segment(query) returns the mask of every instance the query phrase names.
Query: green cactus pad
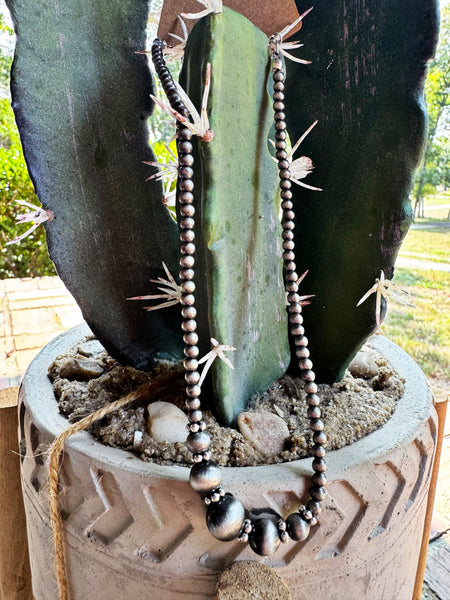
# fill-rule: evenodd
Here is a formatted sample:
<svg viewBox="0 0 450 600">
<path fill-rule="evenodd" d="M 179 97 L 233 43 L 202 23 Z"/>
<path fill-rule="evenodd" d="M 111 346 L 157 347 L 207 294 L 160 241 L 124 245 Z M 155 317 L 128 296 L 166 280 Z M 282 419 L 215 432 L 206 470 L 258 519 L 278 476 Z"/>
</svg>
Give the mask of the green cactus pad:
<svg viewBox="0 0 450 600">
<path fill-rule="evenodd" d="M 162 191 L 159 183 L 144 181 L 155 171 L 141 162 L 155 159 L 149 147 L 146 120 L 153 108 L 149 95 L 153 88 L 146 57 L 135 53 L 146 48 L 147 3 L 130 0 L 73 0 L 69 2 L 26 0 L 7 0 L 17 31 L 17 43 L 12 76 L 13 103 L 27 162 L 38 196 L 44 207 L 54 212 L 56 218 L 46 226 L 50 254 L 62 279 L 77 301 L 88 324 L 111 354 L 122 362 L 147 369 L 156 357 L 179 358 L 183 356 L 180 332 L 181 320 L 178 307 L 147 313 L 143 309 L 144 302 L 127 301 L 127 297 L 152 293 L 156 291 L 150 279 L 165 275 L 161 264 L 163 259 L 175 276 L 178 271 L 178 236 L 175 224 L 161 203 Z"/>
<path fill-rule="evenodd" d="M 253 394 L 263 392 L 270 384 L 284 373 L 289 363 L 286 310 L 281 257 L 281 228 L 277 213 L 278 169 L 268 150 L 268 134 L 273 121 L 273 113 L 267 89 L 267 80 L 270 70 L 266 36 L 242 15 L 224 7 L 222 14 L 208 16 L 197 23 L 190 35 L 186 50 L 181 81 L 196 107 L 200 106 L 206 66 L 210 61 L 212 74 L 208 110 L 211 127 L 215 135 L 211 143 L 199 142 L 195 157 L 195 183 L 198 208 L 196 214 L 197 274 L 202 274 L 197 281 L 198 310 L 208 310 L 209 322 L 204 324 L 199 314 L 199 329 L 203 354 L 209 350 L 209 338 L 214 337 L 222 344 L 234 346 L 237 351 L 226 353 L 235 367 L 233 371 L 218 358 L 212 368 L 215 411 L 223 422 L 233 423 Z"/>
<path fill-rule="evenodd" d="M 436 0 L 415 0 L 406 7 L 403 3 L 390 0 L 359 2 L 330 1 L 317 3 L 306 18 L 302 30 L 292 37 L 304 43 L 300 56 L 312 60 L 312 65 L 300 65 L 287 60 L 286 109 L 288 130 L 293 144 L 316 118 L 320 122 L 305 140 L 295 157 L 305 154 L 313 160 L 316 169 L 306 182 L 324 189 L 320 193 L 293 186 L 296 220 L 295 236 L 298 271 L 310 270 L 299 292 L 315 294 L 312 304 L 304 310 L 306 333 L 318 381 L 330 382 L 340 378 L 352 357 L 375 328 L 375 296 L 357 308 L 356 303 L 373 284 L 382 269 L 389 280 L 393 276 L 395 259 L 412 219 L 409 195 L 414 171 L 420 159 L 426 121 L 422 93 L 427 62 L 433 54 L 437 33 Z"/>
</svg>

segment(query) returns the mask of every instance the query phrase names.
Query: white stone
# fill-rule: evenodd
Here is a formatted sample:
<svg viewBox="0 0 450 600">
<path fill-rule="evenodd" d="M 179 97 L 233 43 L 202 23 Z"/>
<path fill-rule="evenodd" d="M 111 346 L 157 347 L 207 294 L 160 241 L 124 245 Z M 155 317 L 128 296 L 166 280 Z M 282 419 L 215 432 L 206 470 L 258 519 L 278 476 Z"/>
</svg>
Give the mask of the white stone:
<svg viewBox="0 0 450 600">
<path fill-rule="evenodd" d="M 155 441 L 160 442 L 184 442 L 187 437 L 187 431 L 188 419 L 186 415 L 180 408 L 169 402 L 158 401 L 148 405 L 148 432 Z"/>
<path fill-rule="evenodd" d="M 239 429 L 244 438 L 254 446 L 257 450 L 266 455 L 273 455 L 278 454 L 283 451 L 286 438 L 289 436 L 289 430 L 284 420 L 279 416 L 273 413 L 265 412 L 261 413 L 253 412 L 242 412 L 237 419 Z"/>
<path fill-rule="evenodd" d="M 377 375 L 379 369 L 372 352 L 370 353 L 362 349 L 354 358 L 351 362 L 348 368 L 353 377 L 359 378 L 370 379 Z"/>
</svg>

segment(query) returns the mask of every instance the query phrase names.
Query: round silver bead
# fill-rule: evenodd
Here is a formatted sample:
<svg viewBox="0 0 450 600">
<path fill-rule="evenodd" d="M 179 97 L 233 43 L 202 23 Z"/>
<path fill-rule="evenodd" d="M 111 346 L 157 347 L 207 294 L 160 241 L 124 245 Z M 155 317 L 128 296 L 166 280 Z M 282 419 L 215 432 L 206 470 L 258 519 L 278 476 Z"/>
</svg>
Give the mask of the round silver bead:
<svg viewBox="0 0 450 600">
<path fill-rule="evenodd" d="M 187 399 L 186 400 L 185 405 L 188 410 L 195 410 L 200 409 L 201 403 L 200 399 L 198 398 L 189 398 Z"/>
<path fill-rule="evenodd" d="M 195 260 L 193 256 L 189 255 L 185 255 L 180 257 L 179 263 L 181 268 L 191 268 L 195 265 Z"/>
<path fill-rule="evenodd" d="M 180 303 L 183 305 L 187 306 L 191 306 L 195 304 L 195 296 L 192 294 L 184 294 L 181 296 Z"/>
<path fill-rule="evenodd" d="M 202 461 L 201 463 L 197 463 L 191 468 L 191 472 L 189 474 L 189 482 L 191 485 L 192 489 L 200 494 L 205 494 L 219 487 L 222 477 L 221 478 L 220 468 L 211 460 L 209 461 Z"/>
<path fill-rule="evenodd" d="M 306 393 L 309 394 L 317 394 L 318 388 L 317 384 L 315 384 L 313 380 L 306 380 L 307 382 L 304 388 Z"/>
<path fill-rule="evenodd" d="M 184 280 L 186 281 L 182 281 L 181 285 L 180 285 L 182 293 L 185 294 L 191 294 L 195 291 L 196 287 L 194 281 L 190 280 Z"/>
<path fill-rule="evenodd" d="M 190 333 L 186 333 L 183 337 L 183 339 L 184 343 L 188 346 L 196 346 L 199 340 L 198 334 L 195 331 Z"/>
<path fill-rule="evenodd" d="M 304 519 L 299 513 L 291 513 L 286 520 L 287 527 L 287 531 L 290 537 L 295 541 L 303 541 L 307 539 L 309 535 L 310 531 L 310 526 L 309 522 Z"/>
<path fill-rule="evenodd" d="M 197 358 L 199 354 L 199 350 L 198 346 L 194 345 L 192 346 L 188 346 L 184 348 L 184 355 L 190 359 L 195 359 Z M 187 370 L 197 370 L 198 366 L 198 360 L 195 369 L 191 369 L 187 368 Z"/>
<path fill-rule="evenodd" d="M 201 387 L 198 385 L 190 385 L 186 387 L 186 393 L 188 397 L 193 398 L 199 398 L 201 393 Z"/>
<path fill-rule="evenodd" d="M 183 361 L 183 365 L 185 370 L 188 371 L 197 371 L 198 367 L 198 362 L 199 361 L 194 358 L 188 358 Z"/>
<path fill-rule="evenodd" d="M 184 306 L 186 307 L 182 307 L 182 309 L 181 313 L 183 318 L 188 319 L 195 319 L 197 312 L 196 308 L 193 306 Z"/>
<path fill-rule="evenodd" d="M 187 205 L 182 205 L 179 210 L 182 217 L 193 217 L 195 213 L 195 209 L 194 205 L 190 204 L 185 204 Z"/>
<path fill-rule="evenodd" d="M 185 382 L 189 385 L 197 385 L 200 379 L 200 375 L 198 371 L 191 372 L 189 371 L 184 374 Z"/>
<path fill-rule="evenodd" d="M 187 319 L 189 320 L 184 320 L 182 323 L 182 327 L 183 331 L 188 332 L 195 332 L 197 328 L 197 322 L 193 319 Z"/>
<path fill-rule="evenodd" d="M 186 443 L 191 452 L 195 454 L 199 454 L 204 452 L 209 449 L 210 443 L 210 435 L 205 431 L 201 431 L 197 433 L 190 433 L 187 438 Z"/>
<path fill-rule="evenodd" d="M 218 503 L 210 504 L 207 510 L 206 522 L 209 531 L 215 538 L 224 541 L 229 541 L 237 538 L 240 534 L 245 515 L 245 511 L 243 505 L 235 498 L 231 494 L 226 494 Z"/>
<path fill-rule="evenodd" d="M 180 219 L 179 224 L 180 228 L 186 230 L 190 230 L 194 228 L 195 222 L 193 218 L 191 217 L 184 217 Z"/>
<path fill-rule="evenodd" d="M 257 554 L 263 556 L 270 556 L 276 551 L 280 544 L 280 538 L 276 524 L 269 519 L 261 518 L 254 521 L 252 531 L 249 535 L 249 543 L 253 551 Z"/>
<path fill-rule="evenodd" d="M 195 233 L 193 230 L 189 229 L 185 229 L 185 230 L 180 231 L 179 238 L 181 242 L 187 243 L 191 243 L 195 241 Z"/>
<path fill-rule="evenodd" d="M 199 426 L 198 424 L 202 421 L 202 417 L 203 415 L 201 410 L 197 409 L 198 410 L 193 410 L 188 413 L 188 418 L 191 423 L 196 423 L 198 428 Z"/>
<path fill-rule="evenodd" d="M 186 244 L 182 244 L 180 250 L 182 255 L 192 255 L 195 253 L 196 247 L 195 249 L 195 244 L 191 243 L 184 243 Z"/>
</svg>

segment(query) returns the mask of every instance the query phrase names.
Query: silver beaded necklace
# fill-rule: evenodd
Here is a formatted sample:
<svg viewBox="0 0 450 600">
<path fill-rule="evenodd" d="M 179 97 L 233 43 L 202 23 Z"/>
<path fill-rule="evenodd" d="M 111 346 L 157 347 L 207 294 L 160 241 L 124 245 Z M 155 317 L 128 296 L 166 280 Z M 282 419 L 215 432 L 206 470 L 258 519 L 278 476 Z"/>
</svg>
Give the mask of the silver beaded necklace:
<svg viewBox="0 0 450 600">
<path fill-rule="evenodd" d="M 198 359 L 199 353 L 195 301 L 194 267 L 195 263 L 195 245 L 194 222 L 195 206 L 193 177 L 192 132 L 179 121 L 177 125 L 178 179 L 178 222 L 180 241 L 180 278 L 184 351 L 185 356 L 186 406 L 189 422 L 187 444 L 193 455 L 194 464 L 191 469 L 189 480 L 192 487 L 202 498 L 206 506 L 206 524 L 212 536 L 221 541 L 237 540 L 248 544 L 256 554 L 267 556 L 273 554 L 282 542 L 306 540 L 322 509 L 326 482 L 325 445 L 327 441 L 321 416 L 320 404 L 312 362 L 309 357 L 308 343 L 303 326 L 302 308 L 295 262 L 294 225 L 295 216 L 292 201 L 290 163 L 287 151 L 284 93 L 285 72 L 281 57 L 282 35 L 278 33 L 270 37 L 269 48 L 272 64 L 276 159 L 278 164 L 281 196 L 284 278 L 288 304 L 289 329 L 296 347 L 296 353 L 307 393 L 308 415 L 313 436 L 313 446 L 311 450 L 313 474 L 311 478 L 308 501 L 285 519 L 273 520 L 267 517 L 248 518 L 241 502 L 221 487 L 221 470 L 211 458 L 210 439 L 201 411 Z M 163 52 L 166 43 L 157 38 L 152 45 L 152 60 L 170 105 L 184 119 L 189 118 L 189 112 L 181 99 L 174 81 L 165 63 Z"/>
</svg>

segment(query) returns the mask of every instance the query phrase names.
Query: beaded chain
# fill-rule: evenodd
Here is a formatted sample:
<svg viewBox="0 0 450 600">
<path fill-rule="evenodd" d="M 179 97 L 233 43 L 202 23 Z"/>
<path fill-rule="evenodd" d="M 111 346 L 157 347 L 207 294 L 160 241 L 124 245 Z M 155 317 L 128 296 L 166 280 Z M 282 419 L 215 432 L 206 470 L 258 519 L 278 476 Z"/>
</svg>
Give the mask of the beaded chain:
<svg viewBox="0 0 450 600">
<path fill-rule="evenodd" d="M 288 155 L 286 151 L 286 127 L 284 109 L 284 70 L 279 51 L 281 36 L 276 34 L 270 38 L 269 47 L 273 63 L 273 103 L 276 134 L 276 158 L 278 162 L 283 215 L 282 222 L 284 273 L 287 295 L 290 330 L 294 340 L 307 395 L 308 415 L 313 433 L 312 462 L 313 475 L 310 486 L 310 499 L 285 519 L 280 518 L 276 523 L 269 518 L 248 519 L 241 502 L 221 487 L 221 471 L 218 465 L 211 460 L 210 439 L 201 411 L 198 363 L 199 350 L 196 318 L 194 273 L 195 257 L 193 159 L 192 152 L 191 131 L 181 123 L 177 123 L 177 146 L 179 166 L 178 185 L 178 221 L 180 241 L 180 278 L 184 351 L 185 356 L 184 363 L 186 387 L 186 408 L 189 422 L 187 444 L 193 455 L 194 464 L 191 469 L 189 478 L 191 487 L 200 494 L 207 507 L 206 521 L 208 529 L 215 538 L 224 541 L 236 540 L 247 542 L 255 553 L 266 557 L 273 554 L 281 543 L 289 540 L 302 541 L 309 537 L 310 528 L 317 524 L 317 517 L 322 510 L 321 501 L 325 498 L 326 470 L 324 445 L 326 440 L 321 419 L 320 402 L 307 346 L 308 341 L 304 334 L 301 299 L 298 293 L 298 275 L 296 271 L 293 235 L 294 217 Z M 166 43 L 156 38 L 152 46 L 152 59 L 162 86 L 172 108 L 185 118 L 189 113 L 179 95 L 174 81 L 165 63 L 163 52 Z"/>
</svg>

